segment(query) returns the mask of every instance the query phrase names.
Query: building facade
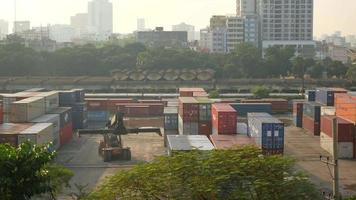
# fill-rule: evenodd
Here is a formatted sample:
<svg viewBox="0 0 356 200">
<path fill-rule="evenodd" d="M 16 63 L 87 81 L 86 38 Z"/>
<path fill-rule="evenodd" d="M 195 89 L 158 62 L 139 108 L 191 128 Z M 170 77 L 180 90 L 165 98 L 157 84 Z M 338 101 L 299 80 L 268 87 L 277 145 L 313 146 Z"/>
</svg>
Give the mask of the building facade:
<svg viewBox="0 0 356 200">
<path fill-rule="evenodd" d="M 88 3 L 88 20 L 89 32 L 93 34 L 98 36 L 99 40 L 106 40 L 110 37 L 113 32 L 113 7 L 112 3 L 107 0 L 92 0 L 92 1 Z"/>
<path fill-rule="evenodd" d="M 242 17 L 234 16 L 228 16 L 226 22 L 226 51 L 227 53 L 231 52 L 236 48 L 238 44 L 240 44 L 244 42 L 244 21 Z"/>
<path fill-rule="evenodd" d="M 146 26 L 145 19 L 143 18 L 138 18 L 137 21 L 137 31 L 145 31 L 146 30 Z"/>
<path fill-rule="evenodd" d="M 256 0 L 238 0 L 236 1 L 236 5 L 237 9 L 236 10 L 237 16 L 255 15 L 256 13 Z"/>
<path fill-rule="evenodd" d="M 19 33 L 30 30 L 31 26 L 30 28 L 30 21 L 15 21 L 14 23 L 13 32 L 15 33 Z"/>
<path fill-rule="evenodd" d="M 190 41 L 190 42 L 195 40 L 195 27 L 192 25 L 191 25 L 184 23 L 179 23 L 181 24 L 173 25 L 172 27 L 172 31 L 186 31 L 188 35 L 188 41 Z"/>
<path fill-rule="evenodd" d="M 50 33 L 49 35 L 51 40 L 53 40 L 59 43 L 65 43 L 72 42 L 72 39 L 75 37 L 76 33 L 75 29 L 72 26 L 68 25 L 56 24 L 58 25 L 54 25 L 50 26 Z"/>
<path fill-rule="evenodd" d="M 313 41 L 313 0 L 258 0 L 257 5 L 257 10 L 260 20 L 260 25 L 262 45 L 263 49 L 273 46 L 292 46 L 296 48 L 296 54 L 301 56 L 312 57 L 310 50 L 314 48 L 315 44 Z"/>
<path fill-rule="evenodd" d="M 162 27 L 157 27 L 155 30 L 151 31 L 141 31 L 137 32 L 136 38 L 137 42 L 139 42 L 150 46 L 171 47 L 187 47 L 188 39 L 188 37 L 187 32 L 183 31 L 164 31 Z"/>
<path fill-rule="evenodd" d="M 260 45 L 259 30 L 259 19 L 257 15 L 256 14 L 254 15 L 247 15 L 243 16 L 244 28 L 244 42 L 252 44 L 257 47 Z"/>
<path fill-rule="evenodd" d="M 0 40 L 6 38 L 6 35 L 8 35 L 8 25 L 9 25 L 7 21 L 3 20 L 0 19 Z"/>
<path fill-rule="evenodd" d="M 74 16 L 72 16 L 70 21 L 71 21 L 70 25 L 75 29 L 76 37 L 80 37 L 81 35 L 89 33 L 88 32 L 88 21 L 89 21 L 88 17 L 88 13 L 79 13 Z"/>
</svg>

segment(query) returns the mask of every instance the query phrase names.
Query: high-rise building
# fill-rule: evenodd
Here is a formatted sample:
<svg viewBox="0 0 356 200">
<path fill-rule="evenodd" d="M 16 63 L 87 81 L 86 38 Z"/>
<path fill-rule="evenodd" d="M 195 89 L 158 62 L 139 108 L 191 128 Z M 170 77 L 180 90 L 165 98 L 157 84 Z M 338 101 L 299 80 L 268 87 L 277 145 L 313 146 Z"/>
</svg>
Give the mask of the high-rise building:
<svg viewBox="0 0 356 200">
<path fill-rule="evenodd" d="M 237 16 L 255 15 L 256 13 L 256 0 L 238 0 L 236 1 L 237 9 Z"/>
<path fill-rule="evenodd" d="M 313 41 L 313 0 L 258 0 L 257 8 L 258 14 L 260 18 L 261 30 L 262 48 L 265 49 L 272 46 L 291 46 L 296 48 L 296 55 L 300 55 L 312 58 L 315 45 Z"/>
<path fill-rule="evenodd" d="M 14 23 L 13 32 L 15 33 L 19 33 L 30 30 L 30 21 L 15 21 Z"/>
<path fill-rule="evenodd" d="M 81 35 L 89 33 L 88 32 L 88 13 L 79 13 L 74 16 L 71 17 L 71 26 L 75 29 L 76 35 L 76 36 L 80 37 Z"/>
<path fill-rule="evenodd" d="M 0 40 L 4 38 L 5 38 L 8 33 L 8 22 L 4 20 L 0 19 Z"/>
<path fill-rule="evenodd" d="M 233 51 L 237 46 L 239 44 L 243 43 L 244 41 L 244 22 L 243 18 L 236 16 L 228 16 L 226 22 L 226 51 L 229 52 Z"/>
<path fill-rule="evenodd" d="M 88 3 L 88 16 L 89 32 L 93 34 L 95 34 L 99 36 L 99 40 L 105 40 L 109 38 L 113 32 L 113 7 L 112 3 L 107 0 L 92 0 L 92 1 Z"/>
<path fill-rule="evenodd" d="M 144 18 L 138 18 L 137 21 L 137 31 L 145 31 L 146 27 L 145 20 Z"/>
<path fill-rule="evenodd" d="M 57 25 L 53 25 L 49 27 L 49 38 L 53 40 L 60 43 L 72 42 L 72 40 L 75 36 L 75 30 L 72 26 L 68 25 L 58 24 Z"/>
<path fill-rule="evenodd" d="M 179 46 L 182 47 L 186 47 L 187 45 L 187 32 L 183 31 L 164 31 L 163 27 L 156 27 L 156 29 L 152 31 L 141 31 L 137 32 L 136 38 L 137 42 L 139 42 L 150 46 L 167 47 L 175 47 Z"/>
<path fill-rule="evenodd" d="M 244 17 L 243 15 L 244 27 L 244 42 L 252 44 L 257 47 L 260 45 L 259 29 L 259 19 L 257 15 L 245 15 Z"/>
<path fill-rule="evenodd" d="M 190 25 L 185 23 L 181 23 L 177 25 L 173 25 L 172 27 L 172 31 L 186 31 L 188 35 L 188 41 L 194 41 L 195 39 L 195 27 L 192 25 Z"/>
</svg>

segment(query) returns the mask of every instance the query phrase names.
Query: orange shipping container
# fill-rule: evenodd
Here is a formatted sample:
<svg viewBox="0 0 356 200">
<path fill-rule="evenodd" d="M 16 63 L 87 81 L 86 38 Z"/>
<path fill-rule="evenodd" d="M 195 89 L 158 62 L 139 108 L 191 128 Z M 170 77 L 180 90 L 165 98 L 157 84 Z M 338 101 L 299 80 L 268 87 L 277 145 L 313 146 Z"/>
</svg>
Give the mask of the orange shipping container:
<svg viewBox="0 0 356 200">
<path fill-rule="evenodd" d="M 350 121 L 354 123 L 356 123 L 356 99 L 354 99 L 351 95 L 345 94 L 337 94 L 335 97 L 335 103 L 336 111 L 336 115 Z"/>
</svg>

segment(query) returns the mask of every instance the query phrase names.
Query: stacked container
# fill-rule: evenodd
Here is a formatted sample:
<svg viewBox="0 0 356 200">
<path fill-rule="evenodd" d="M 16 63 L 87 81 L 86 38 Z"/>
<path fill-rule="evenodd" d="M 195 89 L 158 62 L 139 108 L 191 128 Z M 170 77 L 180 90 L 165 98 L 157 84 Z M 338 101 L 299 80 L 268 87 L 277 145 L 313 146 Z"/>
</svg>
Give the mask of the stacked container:
<svg viewBox="0 0 356 200">
<path fill-rule="evenodd" d="M 43 97 L 45 102 L 45 111 L 46 113 L 54 109 L 59 107 L 59 97 L 58 92 L 54 92 L 54 91 L 52 92 L 44 92 L 34 95 L 37 97 Z"/>
<path fill-rule="evenodd" d="M 302 128 L 303 126 L 303 109 L 304 101 L 294 101 L 293 104 L 293 121 L 296 127 L 298 127 Z"/>
<path fill-rule="evenodd" d="M 343 93 L 346 94 L 347 92 L 347 90 L 340 88 L 317 88 L 316 93 L 316 102 L 317 102 L 323 105 L 328 106 L 334 106 L 334 102 L 335 94 L 339 93 Z"/>
<path fill-rule="evenodd" d="M 307 90 L 306 93 L 306 99 L 310 102 L 315 102 L 316 98 L 316 91 L 314 90 Z"/>
<path fill-rule="evenodd" d="M 34 124 L 28 123 L 15 123 L 17 124 L 10 123 L 6 123 L 4 124 L 0 124 L 0 144 L 8 144 L 16 147 L 18 144 L 18 134 L 24 130 L 32 126 Z"/>
<path fill-rule="evenodd" d="M 210 141 L 207 136 L 199 135 L 169 135 L 167 136 L 168 150 L 168 155 L 170 155 L 170 156 L 174 154 L 174 152 L 185 151 L 190 151 L 194 150 L 207 151 L 212 150 L 215 148 L 214 147 Z"/>
<path fill-rule="evenodd" d="M 72 115 L 73 129 L 83 129 L 87 127 L 87 110 L 86 103 L 84 102 L 80 103 L 77 103 L 73 105 L 72 106 Z"/>
<path fill-rule="evenodd" d="M 321 121 L 321 132 L 320 141 L 321 147 L 327 151 L 331 154 L 333 153 L 333 140 L 334 142 L 333 133 L 333 120 L 337 118 L 338 146 L 338 154 L 339 158 L 346 158 L 351 159 L 356 158 L 355 151 L 354 153 L 355 145 L 355 126 L 354 124 L 339 117 L 333 116 L 322 116 Z"/>
<path fill-rule="evenodd" d="M 47 114 L 33 120 L 31 121 L 34 123 L 49 123 L 53 124 L 53 130 L 52 134 L 53 142 L 54 149 L 58 149 L 60 146 L 60 115 L 58 114 Z"/>
<path fill-rule="evenodd" d="M 32 126 L 20 132 L 18 136 L 18 144 L 20 144 L 24 142 L 29 141 L 33 143 L 38 145 L 42 145 L 47 144 L 53 141 L 53 136 L 52 138 L 53 130 L 53 124 L 51 123 L 37 123 Z"/>
<path fill-rule="evenodd" d="M 249 136 L 255 140 L 256 145 L 260 147 L 265 155 L 283 154 L 284 150 L 284 123 L 267 113 L 249 113 L 248 116 Z"/>
<path fill-rule="evenodd" d="M 336 115 L 352 122 L 352 123 L 356 123 L 356 97 L 351 95 L 352 94 L 336 94 L 335 97 L 335 101 Z"/>
<path fill-rule="evenodd" d="M 237 126 L 236 128 L 237 122 L 237 111 L 232 107 L 228 104 L 223 104 L 219 103 L 221 104 L 213 104 L 212 107 L 212 120 L 213 134 L 218 134 L 227 135 L 236 134 Z"/>
<path fill-rule="evenodd" d="M 230 104 L 238 113 L 240 118 L 241 117 L 247 117 L 247 113 L 252 112 L 257 112 L 272 113 L 272 107 L 271 103 L 232 103 Z"/>
<path fill-rule="evenodd" d="M 313 102 L 306 102 L 303 106 L 303 128 L 307 130 L 313 134 L 313 135 L 318 136 L 320 135 L 320 125 L 321 109 L 321 105 L 317 103 Z"/>
<path fill-rule="evenodd" d="M 45 114 L 45 101 L 43 97 L 31 97 L 23 100 L 17 101 L 12 103 L 11 108 L 11 112 L 10 121 L 14 123 L 20 123 L 29 122 L 34 119 L 44 114 Z"/>
<path fill-rule="evenodd" d="M 53 110 L 48 113 L 53 114 L 59 114 L 60 121 L 59 126 L 59 142 L 60 146 L 62 146 L 67 143 L 72 139 L 73 135 L 72 115 L 72 109 L 69 107 L 60 107 L 58 108 Z"/>
<path fill-rule="evenodd" d="M 212 133 L 212 116 L 211 118 L 212 111 L 211 113 L 212 101 L 208 99 L 210 98 L 204 97 L 197 97 L 196 100 L 198 101 L 199 107 L 199 126 L 198 130 L 199 134 L 204 135 L 211 135 Z"/>
<path fill-rule="evenodd" d="M 269 103 L 271 104 L 271 108 L 272 112 L 277 113 L 281 113 L 288 112 L 288 107 L 289 109 L 288 102 L 286 99 L 244 99 L 246 100 L 242 100 L 241 103 Z"/>
<path fill-rule="evenodd" d="M 227 149 L 232 148 L 238 146 L 255 145 L 255 141 L 251 138 L 246 135 L 210 135 L 209 138 L 216 150 L 217 149 Z"/>
<path fill-rule="evenodd" d="M 178 108 L 176 107 L 165 107 L 164 110 L 164 129 L 167 130 L 178 130 Z"/>
<path fill-rule="evenodd" d="M 178 120 L 178 124 L 179 134 L 184 135 L 198 135 L 199 133 L 199 123 L 198 125 L 199 119 L 199 106 L 198 102 L 195 98 L 191 97 L 180 97 L 179 100 L 179 104 L 178 115 L 179 113 Z"/>
<path fill-rule="evenodd" d="M 194 92 L 197 96 L 198 94 L 200 95 L 205 93 L 206 94 L 205 90 L 202 88 L 179 88 L 179 93 L 180 97 L 194 97 Z"/>
</svg>

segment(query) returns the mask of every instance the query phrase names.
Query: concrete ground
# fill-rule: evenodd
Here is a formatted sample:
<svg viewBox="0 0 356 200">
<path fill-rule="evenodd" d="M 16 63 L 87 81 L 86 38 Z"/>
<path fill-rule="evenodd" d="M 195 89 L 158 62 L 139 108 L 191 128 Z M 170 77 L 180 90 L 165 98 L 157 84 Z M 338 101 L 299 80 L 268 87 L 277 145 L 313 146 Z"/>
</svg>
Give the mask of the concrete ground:
<svg viewBox="0 0 356 200">
<path fill-rule="evenodd" d="M 129 169 L 139 162 L 148 162 L 154 159 L 155 156 L 164 155 L 163 138 L 153 133 L 133 135 L 123 136 L 124 146 L 131 147 L 132 155 L 132 161 L 128 162 L 118 162 L 104 163 L 98 153 L 98 145 L 103 136 L 97 135 L 77 137 L 70 143 L 59 150 L 57 162 L 74 171 L 75 175 L 71 181 L 71 185 L 77 184 L 84 185 L 88 184 L 88 189 L 93 189 L 101 183 L 108 177 L 121 170 Z M 302 129 L 291 126 L 290 116 L 278 116 L 287 126 L 285 132 L 285 155 L 296 159 L 296 168 L 303 171 L 310 176 L 313 182 L 321 188 L 328 188 L 329 191 L 332 186 L 332 179 L 328 166 L 324 163 L 320 162 L 320 155 L 327 156 L 331 156 L 321 148 L 319 142 L 319 137 L 313 136 Z M 344 195 L 351 194 L 356 194 L 356 161 L 348 160 L 340 160 L 340 188 Z M 148 119 L 140 118 L 133 118 L 125 121 L 126 127 L 159 127 L 163 125 L 163 118 L 152 118 Z M 72 199 L 67 194 L 73 192 L 77 192 L 75 187 L 66 190 L 63 195 L 59 198 L 63 200 Z M 331 171 L 333 166 L 329 166 Z"/>
<path fill-rule="evenodd" d="M 332 187 L 332 174 L 333 166 L 329 166 L 324 163 L 320 161 L 320 155 L 325 156 L 329 156 L 331 160 L 333 157 L 320 147 L 320 141 L 318 136 L 313 136 L 306 131 L 300 128 L 290 126 L 286 127 L 285 144 L 285 155 L 291 157 L 295 159 L 297 163 L 297 169 L 303 170 L 306 174 L 310 176 L 313 182 L 321 188 L 327 188 L 330 190 Z M 343 195 L 356 194 L 356 160 L 339 160 L 340 189 Z"/>
</svg>

